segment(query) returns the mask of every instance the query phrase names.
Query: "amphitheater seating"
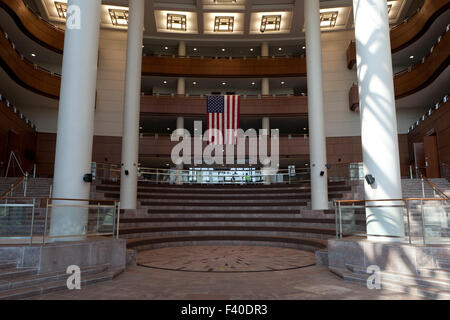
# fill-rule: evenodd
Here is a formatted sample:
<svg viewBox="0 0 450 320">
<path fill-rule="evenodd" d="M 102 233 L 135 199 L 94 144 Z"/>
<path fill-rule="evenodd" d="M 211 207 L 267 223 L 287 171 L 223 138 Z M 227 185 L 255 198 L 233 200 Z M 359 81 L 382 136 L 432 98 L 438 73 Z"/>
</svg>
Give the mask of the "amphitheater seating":
<svg viewBox="0 0 450 320">
<path fill-rule="evenodd" d="M 314 211 L 310 209 L 311 190 L 309 184 L 282 185 L 242 185 L 238 186 L 222 185 L 159 185 L 140 182 L 138 189 L 139 208 L 135 212 L 123 211 L 121 215 L 120 228 L 120 237 L 128 239 L 127 245 L 128 249 L 141 250 L 169 246 L 208 244 L 231 244 L 280 246 L 313 251 L 325 249 L 327 245 L 327 239 L 335 236 L 334 209 Z M 116 183 L 102 183 L 93 187 L 93 197 L 120 200 L 120 186 Z M 352 188 L 344 182 L 329 182 L 329 200 L 348 198 Z"/>
</svg>

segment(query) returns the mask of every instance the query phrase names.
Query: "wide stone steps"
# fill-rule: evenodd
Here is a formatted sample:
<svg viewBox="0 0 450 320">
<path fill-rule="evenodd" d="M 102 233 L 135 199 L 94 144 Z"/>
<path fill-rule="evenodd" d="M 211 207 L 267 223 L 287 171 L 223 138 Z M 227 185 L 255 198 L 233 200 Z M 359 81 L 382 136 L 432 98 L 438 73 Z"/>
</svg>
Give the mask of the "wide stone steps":
<svg viewBox="0 0 450 320">
<path fill-rule="evenodd" d="M 254 226 L 216 226 L 201 226 L 179 227 L 158 227 L 121 229 L 119 232 L 121 238 L 155 237 L 184 235 L 191 236 L 199 235 L 210 236 L 218 235 L 259 236 L 280 236 L 309 238 L 320 239 L 327 239 L 336 235 L 335 229 L 296 227 Z"/>
<path fill-rule="evenodd" d="M 302 238 L 298 237 L 293 237 L 261 236 L 251 235 L 253 236 L 237 235 L 218 235 L 202 236 L 198 235 L 192 236 L 184 236 L 156 237 L 151 237 L 127 240 L 127 248 L 138 250 L 138 251 L 170 246 L 201 245 L 250 245 L 273 246 L 277 246 L 293 248 L 314 252 L 318 250 L 326 248 L 327 244 L 326 240 Z"/>
</svg>

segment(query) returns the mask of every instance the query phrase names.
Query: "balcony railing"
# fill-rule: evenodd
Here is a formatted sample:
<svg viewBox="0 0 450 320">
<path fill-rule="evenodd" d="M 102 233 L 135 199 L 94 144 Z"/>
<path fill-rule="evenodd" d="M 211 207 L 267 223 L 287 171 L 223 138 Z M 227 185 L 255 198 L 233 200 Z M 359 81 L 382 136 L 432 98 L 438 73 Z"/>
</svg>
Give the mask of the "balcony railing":
<svg viewBox="0 0 450 320">
<path fill-rule="evenodd" d="M 336 229 L 336 239 L 342 239 L 343 237 L 356 236 L 365 237 L 369 236 L 376 237 L 379 235 L 367 234 L 366 223 L 366 212 L 372 215 L 378 213 L 401 215 L 403 219 L 405 233 L 404 237 L 391 236 L 392 239 L 404 243 L 424 245 L 433 244 L 450 244 L 450 205 L 446 199 L 438 198 L 406 198 L 404 199 L 359 200 L 335 200 L 334 202 Z"/>
</svg>

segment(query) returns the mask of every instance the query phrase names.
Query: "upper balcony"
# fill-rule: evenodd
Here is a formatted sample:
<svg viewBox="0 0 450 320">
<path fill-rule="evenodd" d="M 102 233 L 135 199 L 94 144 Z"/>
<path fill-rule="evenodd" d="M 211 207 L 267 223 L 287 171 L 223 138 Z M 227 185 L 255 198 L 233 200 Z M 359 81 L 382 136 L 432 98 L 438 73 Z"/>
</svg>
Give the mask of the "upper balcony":
<svg viewBox="0 0 450 320">
<path fill-rule="evenodd" d="M 192 77 L 207 78 L 215 78 L 219 77 L 228 78 L 242 78 L 285 77 L 301 77 L 306 76 L 306 61 L 305 57 L 283 57 L 261 58 L 235 58 L 229 57 L 225 58 L 213 57 L 196 57 L 154 56 L 144 56 L 142 63 L 142 74 L 148 76 Z"/>
<path fill-rule="evenodd" d="M 407 47 L 416 41 L 424 35 L 436 19 L 450 8 L 450 2 L 447 0 L 427 0 L 424 4 L 416 13 L 408 19 L 406 19 L 400 24 L 392 28 L 390 34 L 392 53 L 395 53 Z M 347 65 L 350 70 L 356 65 L 356 47 L 355 42 L 351 41 L 347 50 Z"/>
<path fill-rule="evenodd" d="M 17 52 L 13 43 L 9 41 L 7 34 L 0 29 L 0 65 L 8 74 L 16 82 L 27 89 L 44 96 L 55 99 L 59 99 L 61 76 L 51 72 L 41 68 L 24 58 L 24 56 Z"/>
<path fill-rule="evenodd" d="M 306 96 L 264 96 L 260 97 L 252 96 L 242 96 L 240 104 L 240 115 L 245 116 L 296 116 L 308 114 L 308 102 Z M 196 116 L 205 116 L 206 98 L 200 97 L 170 96 L 146 95 L 141 97 L 141 113 L 152 115 Z"/>
<path fill-rule="evenodd" d="M 32 39 L 43 46 L 58 53 L 63 53 L 64 45 L 64 30 L 56 27 L 46 21 L 30 10 L 22 0 L 0 0 L 0 7 L 7 11 L 22 31 Z"/>
<path fill-rule="evenodd" d="M 435 81 L 435 79 L 439 77 L 448 66 L 450 62 L 450 57 L 448 53 L 450 52 L 450 27 L 448 27 L 445 33 L 438 38 L 438 42 L 430 49 L 429 54 L 417 63 L 394 75 L 394 84 L 395 98 L 398 99 L 411 95 L 425 88 Z M 357 111 L 359 108 L 359 102 L 358 87 L 355 83 L 351 88 L 349 94 L 349 106 L 352 111 Z"/>
</svg>

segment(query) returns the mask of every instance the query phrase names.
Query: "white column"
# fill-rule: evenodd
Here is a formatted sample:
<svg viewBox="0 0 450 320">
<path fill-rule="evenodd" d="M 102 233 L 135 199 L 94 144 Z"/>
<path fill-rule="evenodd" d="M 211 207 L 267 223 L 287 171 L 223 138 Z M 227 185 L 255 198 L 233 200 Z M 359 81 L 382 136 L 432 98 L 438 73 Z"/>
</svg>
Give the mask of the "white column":
<svg viewBox="0 0 450 320">
<path fill-rule="evenodd" d="M 306 34 L 305 32 L 306 42 L 307 72 L 308 99 L 309 135 L 310 157 L 312 208 L 314 210 L 319 210 L 328 209 L 328 194 L 326 161 L 326 142 L 324 121 L 323 106 L 322 52 L 321 43 L 320 18 L 320 5 L 319 0 L 304 0 L 305 8 Z"/>
<path fill-rule="evenodd" d="M 262 120 L 262 129 L 265 130 L 263 129 L 267 130 L 268 135 L 270 138 L 270 118 L 268 117 L 263 117 Z M 264 184 L 268 184 L 267 185 L 271 183 L 271 176 L 267 175 L 268 176 L 264 176 Z M 266 167 L 269 168 L 270 166 Z"/>
<path fill-rule="evenodd" d="M 270 90 L 269 79 L 267 78 L 263 78 L 261 81 L 261 94 L 264 95 L 268 95 L 270 94 Z"/>
<path fill-rule="evenodd" d="M 122 156 L 120 203 L 122 209 L 136 209 L 137 201 L 137 178 L 139 143 L 139 129 L 141 78 L 142 50 L 143 36 L 145 0 L 129 0 L 129 18 L 127 44 L 126 71 L 125 80 L 125 93 L 123 119 Z"/>
<path fill-rule="evenodd" d="M 177 81 L 177 95 L 185 95 L 185 78 L 183 77 L 179 77 Z"/>
<path fill-rule="evenodd" d="M 178 56 L 183 57 L 187 56 L 186 55 L 186 45 L 185 41 L 181 41 L 179 42 L 178 51 Z"/>
<path fill-rule="evenodd" d="M 263 42 L 261 46 L 261 56 L 264 57 L 269 57 L 269 46 L 267 42 Z"/>
<path fill-rule="evenodd" d="M 355 32 L 357 55 L 357 72 L 359 87 L 360 115 L 361 119 L 361 134 L 365 175 L 371 174 L 375 179 L 375 184 L 369 185 L 365 180 L 365 200 L 376 199 L 401 199 L 402 195 L 396 114 L 389 26 L 386 0 L 353 0 Z M 404 237 L 403 213 L 399 208 L 384 209 L 378 208 L 366 209 L 367 229 L 368 239 L 377 241 L 396 240 L 385 236 Z M 395 202 L 382 204 L 396 204 Z"/>
<path fill-rule="evenodd" d="M 90 183 L 83 182 L 83 175 L 91 173 L 93 133 L 98 51 L 101 0 L 68 0 L 68 16 L 65 34 L 64 49 L 58 118 L 57 138 L 55 160 L 53 198 L 89 199 L 90 193 Z M 87 210 L 66 207 L 52 210 L 51 214 L 50 235 L 53 236 L 86 234 Z M 81 236 L 54 240 L 77 240 L 85 238 Z M 66 200 L 63 204 L 71 204 Z M 84 203 L 74 203 L 79 205 Z"/>
<path fill-rule="evenodd" d="M 184 118 L 182 117 L 177 117 L 176 122 L 176 129 L 184 129 Z M 177 184 L 182 184 L 183 177 L 181 175 L 177 175 L 175 180 Z M 177 170 L 182 170 L 184 169 L 184 165 L 183 164 L 180 164 L 176 165 L 176 167 Z"/>
</svg>

